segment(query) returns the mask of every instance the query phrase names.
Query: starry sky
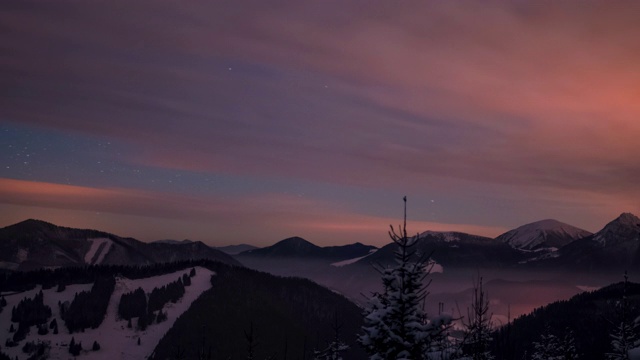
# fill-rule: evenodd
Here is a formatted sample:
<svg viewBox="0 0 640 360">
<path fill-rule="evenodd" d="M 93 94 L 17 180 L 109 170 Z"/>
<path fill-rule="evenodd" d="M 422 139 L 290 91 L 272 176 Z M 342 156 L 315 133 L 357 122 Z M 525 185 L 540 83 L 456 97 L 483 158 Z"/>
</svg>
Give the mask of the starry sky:
<svg viewBox="0 0 640 360">
<path fill-rule="evenodd" d="M 456 1 L 183 1 L 168 0 L 52 1 L 5 0 L 0 8 L 0 227 L 33 217 L 65 226 L 94 228 L 145 241 L 188 238 L 216 245 L 247 243 L 263 246 L 296 234 L 322 246 L 358 242 L 380 245 L 388 243 L 387 226 L 401 222 L 402 196 L 408 195 L 409 231 L 454 230 L 492 237 L 526 223 L 551 217 L 594 232 L 623 212 L 640 213 L 640 2 L 563 2 L 541 1 L 484 2 Z"/>
</svg>

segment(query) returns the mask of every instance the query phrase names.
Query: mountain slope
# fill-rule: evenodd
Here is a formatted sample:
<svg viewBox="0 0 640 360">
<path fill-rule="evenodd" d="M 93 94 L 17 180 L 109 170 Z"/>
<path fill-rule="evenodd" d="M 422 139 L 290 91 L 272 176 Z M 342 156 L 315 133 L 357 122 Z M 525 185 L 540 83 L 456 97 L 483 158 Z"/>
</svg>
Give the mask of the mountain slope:
<svg viewBox="0 0 640 360">
<path fill-rule="evenodd" d="M 618 283 L 593 292 L 579 294 L 566 301 L 558 301 L 538 309 L 527 315 L 515 319 L 509 328 L 504 327 L 493 336 L 497 359 L 520 359 L 527 354 L 533 354 L 533 342 L 540 341 L 540 336 L 546 327 L 550 328 L 551 333 L 562 338 L 569 330 L 575 334 L 576 346 L 581 359 L 588 360 L 599 360 L 605 358 L 605 354 L 611 350 L 611 339 L 609 335 L 619 319 L 620 314 L 616 307 L 623 294 L 623 283 Z M 633 319 L 640 315 L 640 308 L 637 304 L 640 300 L 640 284 L 628 283 L 626 293 L 631 305 L 629 318 Z"/>
<path fill-rule="evenodd" d="M 547 265 L 559 267 L 568 267 L 581 270 L 599 270 L 616 271 L 627 270 L 635 272 L 640 271 L 640 219 L 631 213 L 623 213 L 617 218 L 610 222 L 601 230 L 591 236 L 572 242 L 560 250 L 557 258 L 549 261 Z"/>
<path fill-rule="evenodd" d="M 167 243 L 145 243 L 132 238 L 123 238 L 103 231 L 68 228 L 37 220 L 26 220 L 0 229 L 0 267 L 16 270 L 24 270 L 53 267 L 103 264 L 126 265 L 135 265 L 195 259 L 210 259 L 236 265 L 241 265 L 230 256 L 222 252 L 211 248 L 200 242 L 195 242 L 175 244 Z"/>
<path fill-rule="evenodd" d="M 496 239 L 509 245 L 517 249 L 526 250 L 534 250 L 542 248 L 560 248 L 578 239 L 586 237 L 593 234 L 585 230 L 580 229 L 553 219 L 548 219 L 524 225 L 500 235 Z"/>
</svg>

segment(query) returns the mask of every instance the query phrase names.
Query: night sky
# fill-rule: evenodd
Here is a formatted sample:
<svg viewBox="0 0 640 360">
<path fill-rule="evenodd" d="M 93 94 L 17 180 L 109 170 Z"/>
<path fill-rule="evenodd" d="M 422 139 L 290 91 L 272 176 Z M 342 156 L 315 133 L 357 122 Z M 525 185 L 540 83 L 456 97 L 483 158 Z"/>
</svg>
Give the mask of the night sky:
<svg viewBox="0 0 640 360">
<path fill-rule="evenodd" d="M 32 217 L 71 227 L 94 228 L 146 241 L 187 238 L 217 245 L 240 243 L 267 245 L 296 234 L 323 246 L 357 241 L 377 245 L 388 243 L 387 226 L 401 221 L 403 195 L 409 198 L 409 231 L 452 230 L 492 236 L 525 223 L 551 217 L 595 232 L 622 212 L 640 212 L 640 2 L 555 2 L 297 1 L 170 1 L 166 0 L 57 1 L 4 0 L 0 10 L 0 227 Z"/>
</svg>

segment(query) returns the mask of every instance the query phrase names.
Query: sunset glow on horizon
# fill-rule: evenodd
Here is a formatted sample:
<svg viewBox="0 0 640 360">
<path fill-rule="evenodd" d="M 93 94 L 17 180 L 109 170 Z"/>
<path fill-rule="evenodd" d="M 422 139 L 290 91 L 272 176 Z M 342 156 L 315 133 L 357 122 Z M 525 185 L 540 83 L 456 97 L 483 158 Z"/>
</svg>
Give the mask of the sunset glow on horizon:
<svg viewBox="0 0 640 360">
<path fill-rule="evenodd" d="M 595 232 L 624 211 L 640 215 L 640 42 L 640 2 L 517 2 L 249 1 L 114 1 L 106 3 L 10 1 L 0 4 L 1 41 L 0 80 L 0 227 L 33 217 L 65 226 L 97 229 L 144 240 L 189 238 L 215 245 L 246 243 L 263 246 L 291 236 L 300 236 L 321 246 L 360 242 L 379 246 L 388 242 L 387 228 L 402 218 L 402 196 L 408 195 L 409 231 L 452 230 L 493 237 L 525 223 L 552 218 Z"/>
</svg>

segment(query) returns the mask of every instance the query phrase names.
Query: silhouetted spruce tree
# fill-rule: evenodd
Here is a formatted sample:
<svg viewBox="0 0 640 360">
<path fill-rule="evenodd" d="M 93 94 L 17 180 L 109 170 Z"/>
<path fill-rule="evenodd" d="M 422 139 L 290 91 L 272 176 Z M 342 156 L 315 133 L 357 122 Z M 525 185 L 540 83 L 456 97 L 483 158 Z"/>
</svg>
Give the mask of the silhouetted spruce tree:
<svg viewBox="0 0 640 360">
<path fill-rule="evenodd" d="M 45 335 L 49 333 L 48 328 L 46 324 L 47 323 L 39 325 L 38 326 L 38 335 Z"/>
<path fill-rule="evenodd" d="M 607 354 L 607 359 L 614 360 L 625 360 L 629 359 L 629 351 L 636 346 L 638 341 L 637 330 L 637 326 L 631 317 L 629 303 L 627 297 L 628 276 L 625 270 L 622 298 L 618 305 L 618 321 L 610 335 L 612 351 Z"/>
<path fill-rule="evenodd" d="M 68 350 L 70 354 L 74 354 L 75 349 L 76 345 L 75 339 L 73 336 L 69 344 Z"/>
<path fill-rule="evenodd" d="M 314 351 L 314 360 L 342 360 L 342 353 L 348 350 L 349 346 L 344 343 L 340 338 L 340 330 L 344 324 L 338 322 L 338 316 L 337 311 L 334 314 L 334 319 L 333 323 L 331 327 L 334 332 L 334 339 L 328 344 L 326 348 L 318 351 Z"/>
<path fill-rule="evenodd" d="M 250 328 L 248 332 L 245 329 L 244 334 L 247 345 L 247 355 L 246 360 L 253 360 L 255 355 L 254 353 L 255 351 L 256 346 L 258 345 L 257 338 L 254 333 L 253 324 L 253 322 L 250 323 Z"/>
<path fill-rule="evenodd" d="M 156 322 L 159 323 L 160 323 L 167 320 L 167 314 L 165 312 L 161 311 L 159 311 L 156 318 Z"/>
<path fill-rule="evenodd" d="M 482 277 L 478 277 L 478 282 L 474 284 L 472 291 L 472 298 L 471 307 L 468 311 L 467 319 L 463 323 L 465 327 L 465 332 L 462 344 L 462 349 L 463 359 L 484 360 L 489 360 L 494 358 L 490 351 L 490 346 L 492 329 L 491 316 L 489 312 L 489 299 L 483 288 L 483 282 Z"/>
<path fill-rule="evenodd" d="M 416 259 L 414 247 L 420 239 L 418 235 L 410 238 L 407 234 L 406 225 L 406 197 L 404 197 L 404 222 L 397 230 L 390 226 L 389 237 L 399 247 L 395 253 L 396 267 L 376 268 L 381 274 L 383 289 L 381 293 L 374 293 L 369 300 L 365 313 L 363 332 L 359 337 L 359 342 L 369 354 L 371 360 L 401 359 L 414 360 L 427 359 L 434 343 L 444 330 L 442 326 L 429 321 L 426 314 L 423 310 L 423 303 L 426 297 L 428 284 L 423 281 L 430 273 L 431 268 L 426 264 L 431 256 L 426 256 Z"/>
<path fill-rule="evenodd" d="M 143 315 L 138 318 L 138 322 L 137 325 L 138 329 L 143 331 L 147 329 L 148 325 L 148 319 L 146 314 L 144 315 Z"/>
<path fill-rule="evenodd" d="M 92 346 L 92 351 L 96 351 L 100 350 L 101 347 L 100 346 L 98 342 L 96 341 L 95 340 Z"/>
</svg>

